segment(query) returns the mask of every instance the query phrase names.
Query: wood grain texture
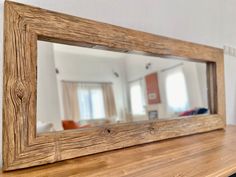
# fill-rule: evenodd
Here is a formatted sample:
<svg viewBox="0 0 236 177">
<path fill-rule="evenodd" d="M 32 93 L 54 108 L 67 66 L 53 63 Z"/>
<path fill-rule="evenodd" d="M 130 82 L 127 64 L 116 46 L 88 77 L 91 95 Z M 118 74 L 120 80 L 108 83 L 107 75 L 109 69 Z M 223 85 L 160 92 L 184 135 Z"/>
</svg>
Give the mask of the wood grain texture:
<svg viewBox="0 0 236 177">
<path fill-rule="evenodd" d="M 207 46 L 164 37 L 107 24 L 81 18 L 58 13 L 12 2 L 6 0 L 5 5 L 4 38 L 4 83 L 3 118 L 3 158 L 4 162 L 3 167 L 4 170 L 12 170 L 50 163 L 72 158 L 136 145 L 181 136 L 221 129 L 225 127 L 225 110 L 223 50 Z M 209 92 L 211 103 L 211 107 L 213 114 L 209 116 L 203 116 L 179 118 L 172 120 L 144 121 L 144 122 L 128 123 L 103 127 L 88 128 L 83 130 L 78 130 L 47 133 L 36 135 L 37 69 L 37 40 L 39 39 L 67 44 L 90 47 L 98 45 L 104 47 L 108 50 L 136 52 L 168 58 L 173 56 L 182 59 L 194 61 L 202 61 L 207 62 L 209 75 L 208 80 L 211 81 L 209 85 Z"/>
<path fill-rule="evenodd" d="M 119 177 L 175 177 L 227 177 L 232 174 L 236 173 L 236 147 L 236 140 L 235 136 L 236 132 L 236 126 L 228 126 L 225 131 L 223 130 L 219 130 L 203 134 L 196 135 L 157 142 L 123 149 L 120 150 L 107 152 L 65 161 L 53 164 L 5 173 L 1 173 L 0 177 L 66 177 L 74 177 L 78 176 L 89 177 L 106 177 L 110 176 Z"/>
</svg>

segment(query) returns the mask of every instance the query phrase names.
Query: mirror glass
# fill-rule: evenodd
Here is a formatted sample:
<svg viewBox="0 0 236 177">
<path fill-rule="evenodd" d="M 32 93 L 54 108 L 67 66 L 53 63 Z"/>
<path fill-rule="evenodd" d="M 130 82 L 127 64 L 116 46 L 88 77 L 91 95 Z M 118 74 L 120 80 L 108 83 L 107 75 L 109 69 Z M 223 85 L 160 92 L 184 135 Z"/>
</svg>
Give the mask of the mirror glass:
<svg viewBox="0 0 236 177">
<path fill-rule="evenodd" d="M 164 58 L 153 56 L 147 56 L 142 53 L 125 51 L 119 52 L 110 51 L 98 46 L 93 46 L 88 48 L 41 41 L 38 41 L 37 86 L 37 133 L 88 128 L 96 126 L 103 126 L 109 124 L 117 124 L 122 123 L 153 120 L 168 119 L 189 116 L 197 116 L 203 114 L 209 114 L 206 63 L 194 62 L 179 60 L 175 58 Z"/>
</svg>

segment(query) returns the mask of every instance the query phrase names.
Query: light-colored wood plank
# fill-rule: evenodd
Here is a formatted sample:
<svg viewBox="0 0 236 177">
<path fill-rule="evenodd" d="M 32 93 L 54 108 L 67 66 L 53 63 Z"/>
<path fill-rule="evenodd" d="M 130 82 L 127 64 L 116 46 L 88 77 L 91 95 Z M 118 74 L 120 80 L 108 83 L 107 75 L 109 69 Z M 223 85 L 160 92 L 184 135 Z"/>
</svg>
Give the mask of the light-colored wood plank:
<svg viewBox="0 0 236 177">
<path fill-rule="evenodd" d="M 168 177 L 178 176 L 185 177 L 226 177 L 235 173 L 236 173 L 236 136 L 236 126 L 228 126 L 224 132 L 224 130 L 220 130 L 187 137 L 179 138 L 132 147 L 93 155 L 48 165 L 10 172 L 0 174 L 0 177 L 56 177 L 74 177 L 79 176 L 88 177 L 104 177 L 108 176 L 123 177 L 128 177 L 132 176 L 137 177 L 157 177 L 155 176 Z"/>
</svg>

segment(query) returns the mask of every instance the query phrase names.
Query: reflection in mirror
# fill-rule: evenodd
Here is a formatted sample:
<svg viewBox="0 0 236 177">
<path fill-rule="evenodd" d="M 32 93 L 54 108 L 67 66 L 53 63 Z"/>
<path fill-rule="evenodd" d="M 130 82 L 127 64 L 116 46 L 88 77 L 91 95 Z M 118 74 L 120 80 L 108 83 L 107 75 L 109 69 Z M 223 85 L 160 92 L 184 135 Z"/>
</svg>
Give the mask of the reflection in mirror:
<svg viewBox="0 0 236 177">
<path fill-rule="evenodd" d="M 137 53 L 107 51 L 97 47 L 88 48 L 38 41 L 38 56 L 37 113 L 37 133 L 74 129 L 78 129 L 111 124 L 163 119 L 168 119 L 209 113 L 208 106 L 206 63 L 201 63 L 179 60 L 172 58 L 162 58 L 158 57 L 141 55 Z"/>
</svg>

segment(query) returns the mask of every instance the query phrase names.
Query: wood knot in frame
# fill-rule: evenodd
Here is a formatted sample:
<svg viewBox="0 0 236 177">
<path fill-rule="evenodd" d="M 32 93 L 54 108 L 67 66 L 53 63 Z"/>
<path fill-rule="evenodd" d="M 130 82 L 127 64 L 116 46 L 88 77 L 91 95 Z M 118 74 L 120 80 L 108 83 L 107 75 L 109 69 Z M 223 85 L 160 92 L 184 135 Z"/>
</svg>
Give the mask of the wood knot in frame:
<svg viewBox="0 0 236 177">
<path fill-rule="evenodd" d="M 149 130 L 150 134 L 154 135 L 155 133 L 155 128 L 153 127 L 149 127 Z"/>
<path fill-rule="evenodd" d="M 112 132 L 110 128 L 105 128 L 104 131 L 105 136 L 106 135 L 110 135 Z"/>
<path fill-rule="evenodd" d="M 18 98 L 22 100 L 26 95 L 26 90 L 25 92 L 26 87 L 22 82 L 18 82 L 14 84 L 13 87 L 14 91 L 14 95 Z"/>
</svg>

